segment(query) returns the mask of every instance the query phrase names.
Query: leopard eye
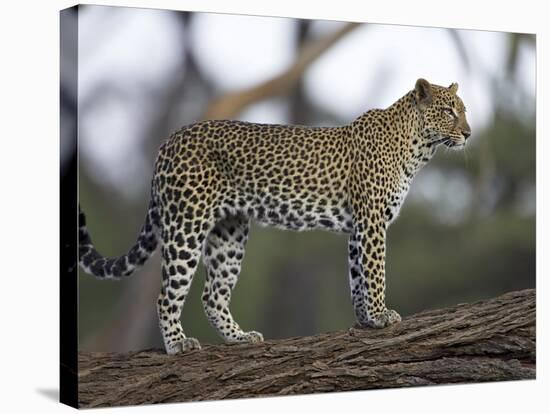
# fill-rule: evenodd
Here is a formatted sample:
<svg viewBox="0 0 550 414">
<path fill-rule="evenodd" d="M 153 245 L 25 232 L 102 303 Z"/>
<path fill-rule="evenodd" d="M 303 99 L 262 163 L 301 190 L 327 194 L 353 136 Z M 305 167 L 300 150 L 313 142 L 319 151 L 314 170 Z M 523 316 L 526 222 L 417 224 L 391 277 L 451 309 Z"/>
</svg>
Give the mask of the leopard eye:
<svg viewBox="0 0 550 414">
<path fill-rule="evenodd" d="M 456 114 L 453 108 L 449 107 L 444 107 L 443 110 L 443 112 L 447 114 L 449 116 L 453 118 L 457 117 L 456 116 Z"/>
</svg>

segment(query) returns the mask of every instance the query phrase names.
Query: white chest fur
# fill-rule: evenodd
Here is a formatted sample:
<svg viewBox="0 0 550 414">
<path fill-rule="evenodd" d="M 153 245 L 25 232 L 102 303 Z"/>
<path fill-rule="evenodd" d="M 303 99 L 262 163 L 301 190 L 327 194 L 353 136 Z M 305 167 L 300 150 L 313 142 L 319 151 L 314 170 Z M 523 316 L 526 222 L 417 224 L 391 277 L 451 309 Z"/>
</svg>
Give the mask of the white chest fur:
<svg viewBox="0 0 550 414">
<path fill-rule="evenodd" d="M 390 225 L 398 216 L 401 208 L 408 192 L 409 191 L 411 179 L 407 177 L 403 177 L 400 181 L 397 190 L 391 193 L 386 201 L 386 207 L 384 213 L 385 218 L 386 222 L 386 227 Z"/>
</svg>

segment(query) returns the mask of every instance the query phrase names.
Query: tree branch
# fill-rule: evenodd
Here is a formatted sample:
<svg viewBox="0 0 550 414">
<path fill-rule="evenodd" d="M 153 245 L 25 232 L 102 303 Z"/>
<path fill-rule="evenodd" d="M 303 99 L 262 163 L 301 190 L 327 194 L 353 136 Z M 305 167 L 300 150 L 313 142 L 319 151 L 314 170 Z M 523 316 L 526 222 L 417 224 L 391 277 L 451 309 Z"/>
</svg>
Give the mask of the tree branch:
<svg viewBox="0 0 550 414">
<path fill-rule="evenodd" d="M 299 53 L 294 63 L 283 73 L 265 82 L 251 88 L 229 93 L 213 101 L 205 113 L 203 119 L 223 119 L 235 117 L 240 112 L 250 104 L 275 96 L 283 95 L 289 91 L 300 78 L 307 68 L 319 57 L 348 33 L 361 25 L 357 23 L 348 23 L 340 29 L 332 33 L 327 36 L 306 44 Z"/>
<path fill-rule="evenodd" d="M 261 344 L 207 345 L 201 350 L 170 357 L 157 349 L 123 354 L 109 353 L 79 353 L 79 402 L 81 407 L 88 407 L 239 398 L 273 395 L 283 395 L 439 384 L 529 379 L 535 379 L 535 290 L 524 290 L 510 293 L 488 300 L 420 313 L 404 319 L 401 323 L 382 330 L 356 329 L 281 340 L 269 340 Z"/>
</svg>

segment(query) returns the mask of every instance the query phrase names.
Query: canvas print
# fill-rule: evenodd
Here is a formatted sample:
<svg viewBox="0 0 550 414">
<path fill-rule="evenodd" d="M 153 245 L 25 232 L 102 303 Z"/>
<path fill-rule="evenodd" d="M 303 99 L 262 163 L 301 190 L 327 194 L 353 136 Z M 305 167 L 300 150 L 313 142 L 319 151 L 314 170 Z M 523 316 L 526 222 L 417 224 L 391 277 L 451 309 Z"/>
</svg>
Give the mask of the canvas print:
<svg viewBox="0 0 550 414">
<path fill-rule="evenodd" d="M 535 115 L 536 109 L 535 34 L 300 19 L 85 5 L 61 11 L 61 256 L 61 401 L 83 408 L 288 395 L 535 378 Z"/>
</svg>

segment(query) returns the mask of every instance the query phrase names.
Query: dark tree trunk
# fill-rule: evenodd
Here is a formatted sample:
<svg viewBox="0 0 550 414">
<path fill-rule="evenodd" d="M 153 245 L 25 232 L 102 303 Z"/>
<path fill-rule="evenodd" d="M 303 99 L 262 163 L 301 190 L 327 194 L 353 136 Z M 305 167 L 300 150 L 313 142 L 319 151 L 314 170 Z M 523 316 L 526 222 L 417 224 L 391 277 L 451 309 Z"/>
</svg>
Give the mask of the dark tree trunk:
<svg viewBox="0 0 550 414">
<path fill-rule="evenodd" d="M 79 357 L 79 401 L 81 407 L 89 407 L 254 397 L 425 385 L 528 379 L 535 379 L 535 290 L 524 290 L 509 293 L 493 299 L 420 313 L 407 318 L 399 324 L 382 330 L 356 329 L 282 340 L 270 340 L 256 345 L 205 345 L 202 350 L 175 356 L 167 356 L 160 349 L 121 354 L 113 353 L 81 353 Z"/>
</svg>

